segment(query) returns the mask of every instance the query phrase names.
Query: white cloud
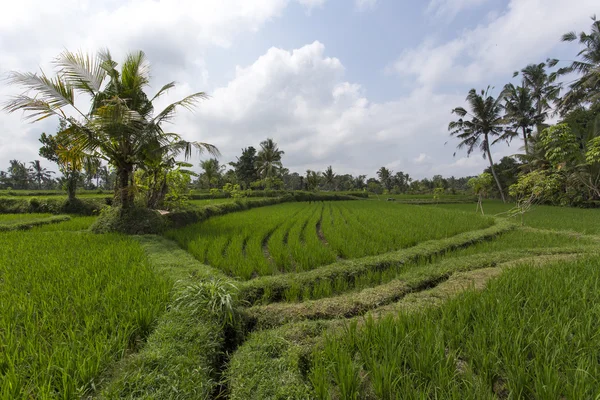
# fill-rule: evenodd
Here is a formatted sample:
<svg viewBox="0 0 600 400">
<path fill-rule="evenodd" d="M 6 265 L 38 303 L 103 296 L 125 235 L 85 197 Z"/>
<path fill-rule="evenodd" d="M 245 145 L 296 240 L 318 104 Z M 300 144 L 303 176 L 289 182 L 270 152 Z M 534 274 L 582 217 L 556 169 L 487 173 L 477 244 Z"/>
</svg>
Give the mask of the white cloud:
<svg viewBox="0 0 600 400">
<path fill-rule="evenodd" d="M 512 71 L 522 68 L 528 63 L 541 61 L 548 57 L 552 48 L 556 46 L 562 34 L 577 27 L 587 28 L 589 24 L 589 16 L 597 10 L 597 0 L 579 0 L 576 7 L 570 2 L 562 0 L 511 0 L 506 11 L 494 20 L 490 22 L 465 31 L 457 37 L 444 43 L 436 43 L 429 39 L 424 40 L 418 47 L 404 51 L 388 69 L 411 80 L 415 77 L 420 85 L 434 87 L 443 84 L 485 85 L 500 75 L 508 80 Z"/>
<path fill-rule="evenodd" d="M 426 13 L 437 19 L 442 18 L 449 20 L 451 20 L 460 12 L 465 9 L 479 6 L 490 1 L 488 0 L 430 0 L 426 10 Z"/>
<path fill-rule="evenodd" d="M 373 9 L 377 3 L 377 0 L 355 0 L 355 9 L 359 11 L 365 11 L 371 9 Z"/>
<path fill-rule="evenodd" d="M 425 153 L 420 153 L 418 156 L 413 159 L 413 161 L 417 164 L 421 164 L 427 162 L 431 160 L 431 157 Z"/>
</svg>

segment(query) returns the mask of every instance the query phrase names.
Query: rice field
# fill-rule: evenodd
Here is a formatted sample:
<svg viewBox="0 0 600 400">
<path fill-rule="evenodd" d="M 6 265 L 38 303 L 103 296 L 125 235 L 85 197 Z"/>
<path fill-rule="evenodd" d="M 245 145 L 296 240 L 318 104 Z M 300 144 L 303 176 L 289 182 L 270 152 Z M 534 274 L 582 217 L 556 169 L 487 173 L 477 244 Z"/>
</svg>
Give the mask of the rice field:
<svg viewBox="0 0 600 400">
<path fill-rule="evenodd" d="M 482 228 L 493 225 L 493 219 L 445 210 L 379 202 L 359 201 L 341 201 L 321 203 L 289 203 L 212 218 L 206 221 L 166 233 L 168 237 L 174 239 L 199 260 L 221 269 L 230 275 L 244 279 L 287 272 L 301 272 L 334 262 L 339 259 L 349 259 L 380 254 L 412 246 L 422 241 L 444 238 L 466 231 Z"/>
<path fill-rule="evenodd" d="M 33 231 L 0 232 L 0 399 L 73 399 L 82 397 L 96 385 L 100 376 L 113 363 L 138 345 L 151 331 L 169 296 L 170 283 L 153 272 L 140 245 L 131 238 L 115 235 L 99 235 L 57 231 L 50 233 Z"/>
<path fill-rule="evenodd" d="M 0 214 L 0 225 L 10 225 L 23 223 L 27 223 L 41 220 L 49 218 L 53 216 L 52 214 L 42 213 L 38 213 L 36 214 Z"/>
<path fill-rule="evenodd" d="M 597 357 L 600 352 L 598 336 L 600 322 L 600 260 L 597 256 L 574 262 L 558 262 L 542 268 L 525 265 L 507 272 L 489 283 L 483 292 L 468 291 L 439 308 L 417 313 L 390 316 L 381 320 L 368 319 L 364 324 L 352 323 L 347 325 L 342 334 L 331 334 L 322 349 L 315 352 L 310 378 L 317 399 L 401 398 L 406 399 L 441 398 L 452 399 L 540 398 L 547 399 L 593 399 L 600 393 L 600 364 Z"/>
</svg>

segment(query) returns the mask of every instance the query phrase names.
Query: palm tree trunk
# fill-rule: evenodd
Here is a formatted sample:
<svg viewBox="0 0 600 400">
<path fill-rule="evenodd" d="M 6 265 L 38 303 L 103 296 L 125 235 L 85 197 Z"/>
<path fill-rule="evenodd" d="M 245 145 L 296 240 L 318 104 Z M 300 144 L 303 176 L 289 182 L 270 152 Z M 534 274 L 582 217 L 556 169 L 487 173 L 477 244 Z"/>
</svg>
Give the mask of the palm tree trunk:
<svg viewBox="0 0 600 400">
<path fill-rule="evenodd" d="M 490 163 L 490 167 L 498 188 L 503 202 L 506 203 L 506 201 L 502 187 L 495 171 L 489 144 L 489 142 L 487 134 L 485 136 L 486 150 L 488 159 Z"/>
<path fill-rule="evenodd" d="M 529 155 L 528 146 L 527 136 L 526 127 L 522 127 L 523 131 L 523 136 L 525 151 L 526 155 Z"/>
<path fill-rule="evenodd" d="M 130 177 L 131 177 L 133 168 L 129 165 L 125 165 L 118 169 L 117 185 L 116 192 L 116 198 L 120 203 L 121 207 L 125 209 L 132 207 L 133 202 L 130 184 Z"/>
</svg>

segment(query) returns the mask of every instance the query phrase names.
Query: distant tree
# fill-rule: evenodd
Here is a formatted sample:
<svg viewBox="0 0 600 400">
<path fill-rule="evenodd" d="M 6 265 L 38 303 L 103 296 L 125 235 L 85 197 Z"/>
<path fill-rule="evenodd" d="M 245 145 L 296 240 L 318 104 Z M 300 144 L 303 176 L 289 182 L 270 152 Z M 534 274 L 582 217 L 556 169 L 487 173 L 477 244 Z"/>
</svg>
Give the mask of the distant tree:
<svg viewBox="0 0 600 400">
<path fill-rule="evenodd" d="M 386 190 L 391 191 L 393 187 L 392 176 L 392 171 L 386 168 L 386 167 L 382 167 L 377 171 L 377 175 L 379 179 L 379 181 L 383 186 Z"/>
<path fill-rule="evenodd" d="M 376 179 L 372 178 L 369 178 L 366 183 L 366 187 L 369 192 L 376 194 L 382 194 L 383 192 L 383 187 L 380 182 Z"/>
<path fill-rule="evenodd" d="M 238 181 L 242 187 L 246 189 L 249 188 L 251 183 L 259 179 L 258 171 L 256 165 L 257 159 L 255 147 L 250 146 L 250 147 L 242 149 L 242 153 L 240 157 L 237 157 L 237 162 L 230 162 L 230 164 L 234 169 Z"/>
<path fill-rule="evenodd" d="M 29 168 L 31 179 L 37 183 L 37 189 L 42 189 L 42 183 L 50 180 L 55 171 L 50 171 L 43 167 L 38 159 L 34 161 L 30 162 L 30 166 Z"/>
<path fill-rule="evenodd" d="M 517 182 L 518 176 L 522 165 L 518 162 L 512 157 L 504 157 L 497 163 L 493 165 L 500 181 L 502 187 L 506 189 Z M 489 167 L 483 171 L 491 175 L 491 167 Z M 499 195 L 499 193 L 497 193 L 497 189 L 490 189 L 490 192 Z"/>
<path fill-rule="evenodd" d="M 201 180 L 206 184 L 209 189 L 211 188 L 220 186 L 219 182 L 226 167 L 221 165 L 216 157 L 211 159 L 205 160 L 200 163 L 200 167 L 202 168 L 203 172 L 201 176 Z"/>
<path fill-rule="evenodd" d="M 280 150 L 275 142 L 270 138 L 260 143 L 261 148 L 258 153 L 256 163 L 259 176 L 263 178 L 271 178 L 279 175 L 280 171 L 283 167 L 281 160 L 284 151 Z"/>
<path fill-rule="evenodd" d="M 336 184 L 335 180 L 336 176 L 333 171 L 331 165 L 327 167 L 327 168 L 323 174 L 323 179 L 327 189 L 331 190 L 335 190 L 335 184 Z"/>
<path fill-rule="evenodd" d="M 362 190 L 366 188 L 366 182 L 365 184 L 366 175 L 359 175 L 354 178 L 354 187 L 359 190 Z"/>
<path fill-rule="evenodd" d="M 29 176 L 28 169 L 24 163 L 15 159 L 9 161 L 10 165 L 7 171 L 8 173 L 9 180 L 13 189 L 27 189 L 29 182 Z"/>
<path fill-rule="evenodd" d="M 409 175 L 409 174 L 398 171 L 392 178 L 393 182 L 393 186 L 396 187 L 399 193 L 404 193 L 408 191 L 411 179 Z"/>
<path fill-rule="evenodd" d="M 312 191 L 317 190 L 321 180 L 321 173 L 317 171 L 310 170 L 306 170 L 306 180 L 307 190 Z"/>
<path fill-rule="evenodd" d="M 489 93 L 490 87 L 478 93 L 475 89 L 471 89 L 466 99 L 470 108 L 470 112 L 462 107 L 458 107 L 452 110 L 452 113 L 457 115 L 459 119 L 450 123 L 448 127 L 451 135 L 456 137 L 461 140 L 457 148 L 467 147 L 467 155 L 470 155 L 477 147 L 481 150 L 485 158 L 487 158 L 490 164 L 491 170 L 499 190 L 503 202 L 506 201 L 501 184 L 496 174 L 490 148 L 492 144 L 490 141 L 495 137 L 501 137 L 503 130 L 502 108 L 501 103 L 502 97 L 495 98 Z"/>
</svg>

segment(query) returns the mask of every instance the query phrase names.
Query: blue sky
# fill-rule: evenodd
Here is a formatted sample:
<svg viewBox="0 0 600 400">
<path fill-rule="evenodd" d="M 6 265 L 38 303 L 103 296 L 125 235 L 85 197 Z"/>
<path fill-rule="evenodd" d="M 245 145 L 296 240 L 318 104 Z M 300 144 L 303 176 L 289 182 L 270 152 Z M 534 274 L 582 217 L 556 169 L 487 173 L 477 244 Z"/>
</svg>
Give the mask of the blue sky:
<svg viewBox="0 0 600 400">
<path fill-rule="evenodd" d="M 373 175 L 381 165 L 419 178 L 436 174 L 460 176 L 478 174 L 488 163 L 478 154 L 455 153 L 456 141 L 446 133 L 451 109 L 462 104 L 469 89 L 496 86 L 496 94 L 512 77 L 512 72 L 534 62 L 543 62 L 547 57 L 572 58 L 579 49 L 573 44 L 562 44 L 559 39 L 564 31 L 589 29 L 591 15 L 600 10 L 595 0 L 434 0 L 412 1 L 390 0 L 153 0 L 58 0 L 54 2 L 23 0 L 4 6 L 0 21 L 0 74 L 10 70 L 35 71 L 40 67 L 51 72 L 50 60 L 65 48 L 93 51 L 108 46 L 118 60 L 129 50 L 143 49 L 151 63 L 154 87 L 175 79 L 179 85 L 164 101 L 173 101 L 199 89 L 212 95 L 195 113 L 181 112 L 172 129 L 188 139 L 215 143 L 223 153 L 222 162 L 231 161 L 245 146 L 256 146 L 266 137 L 273 137 L 285 152 L 284 164 L 293 171 L 322 170 L 331 164 L 336 172 Z M 55 131 L 56 120 L 30 125 L 17 115 L 0 114 L 0 169 L 5 169 L 12 157 L 27 161 L 36 159 L 39 133 Z M 501 144 L 493 149 L 495 159 L 519 152 L 518 140 L 509 147 Z M 1 85 L 0 99 L 4 101 L 15 89 Z"/>
</svg>

